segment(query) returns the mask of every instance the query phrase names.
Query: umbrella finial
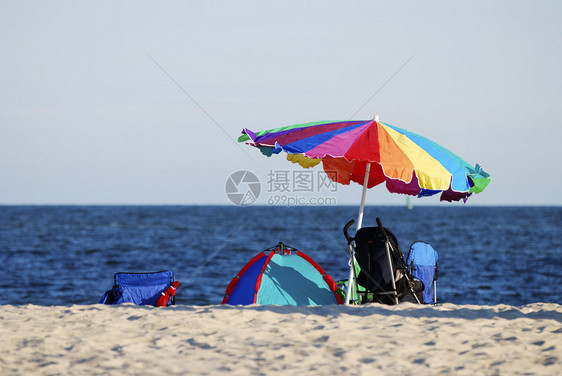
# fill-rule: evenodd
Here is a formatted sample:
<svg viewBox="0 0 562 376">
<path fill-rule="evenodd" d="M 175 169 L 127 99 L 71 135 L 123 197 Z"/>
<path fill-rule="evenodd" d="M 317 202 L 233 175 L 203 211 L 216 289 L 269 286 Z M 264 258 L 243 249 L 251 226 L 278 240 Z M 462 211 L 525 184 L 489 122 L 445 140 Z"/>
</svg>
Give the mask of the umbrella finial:
<svg viewBox="0 0 562 376">
<path fill-rule="evenodd" d="M 374 117 L 374 121 L 379 122 L 379 115 L 375 115 Z"/>
</svg>

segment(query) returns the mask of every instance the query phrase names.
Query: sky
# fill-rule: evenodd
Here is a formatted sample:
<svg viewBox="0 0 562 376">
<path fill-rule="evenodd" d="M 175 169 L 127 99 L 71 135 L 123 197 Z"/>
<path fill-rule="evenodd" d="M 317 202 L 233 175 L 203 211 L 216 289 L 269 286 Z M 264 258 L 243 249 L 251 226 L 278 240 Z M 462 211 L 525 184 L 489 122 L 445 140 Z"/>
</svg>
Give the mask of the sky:
<svg viewBox="0 0 562 376">
<path fill-rule="evenodd" d="M 249 1 L 162 2 L 0 1 L 0 204 L 231 204 L 224 190 L 230 174 L 243 169 L 254 173 L 262 184 L 257 204 L 266 204 L 277 194 L 271 186 L 271 172 L 299 170 L 280 155 L 267 158 L 254 148 L 235 142 L 243 128 L 258 130 L 320 120 L 370 119 L 379 114 L 381 121 L 418 133 L 440 144 L 472 164 L 479 163 L 493 178 L 486 191 L 470 198 L 466 205 L 562 205 L 562 197 L 555 189 L 561 186 L 562 96 L 562 4 L 558 1 L 395 1 L 342 1 L 275 2 Z M 338 204 L 358 204 L 362 187 L 354 183 L 329 191 L 314 191 L 315 198 L 334 198 Z M 367 205 L 400 205 L 406 199 L 379 186 L 368 191 Z M 438 196 L 413 200 L 414 205 L 439 205 Z"/>
</svg>

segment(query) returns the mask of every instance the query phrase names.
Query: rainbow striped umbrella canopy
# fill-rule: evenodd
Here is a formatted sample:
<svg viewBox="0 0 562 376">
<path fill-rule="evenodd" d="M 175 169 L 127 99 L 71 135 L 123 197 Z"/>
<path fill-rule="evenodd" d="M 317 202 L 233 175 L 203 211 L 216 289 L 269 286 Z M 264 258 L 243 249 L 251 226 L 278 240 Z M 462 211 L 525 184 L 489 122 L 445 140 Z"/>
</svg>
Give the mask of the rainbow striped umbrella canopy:
<svg viewBox="0 0 562 376">
<path fill-rule="evenodd" d="M 285 151 L 289 160 L 306 168 L 322 163 L 327 174 L 333 181 L 343 184 L 348 184 L 353 181 L 369 188 L 385 182 L 389 192 L 419 196 L 429 196 L 441 193 L 441 200 L 451 201 L 466 200 L 471 194 L 483 191 L 490 181 L 490 176 L 478 164 L 472 166 L 448 150 L 422 136 L 376 120 L 359 120 L 357 121 L 323 121 L 292 125 L 284 127 L 254 132 L 248 129 L 244 129 L 238 141 L 247 143 L 258 148 L 267 156 Z"/>
</svg>

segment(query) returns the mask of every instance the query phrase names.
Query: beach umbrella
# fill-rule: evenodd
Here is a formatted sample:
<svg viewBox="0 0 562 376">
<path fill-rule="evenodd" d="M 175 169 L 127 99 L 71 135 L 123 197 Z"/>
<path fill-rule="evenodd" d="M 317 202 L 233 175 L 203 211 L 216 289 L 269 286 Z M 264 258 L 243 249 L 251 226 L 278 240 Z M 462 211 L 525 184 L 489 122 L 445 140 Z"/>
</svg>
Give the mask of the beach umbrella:
<svg viewBox="0 0 562 376">
<path fill-rule="evenodd" d="M 255 132 L 245 128 L 238 140 L 259 148 L 264 155 L 270 156 L 283 151 L 287 153 L 287 159 L 305 168 L 309 168 L 322 163 L 325 172 L 332 181 L 346 185 L 352 181 L 363 185 L 362 194 L 357 223 L 357 229 L 361 228 L 366 194 L 367 189 L 383 183 L 390 192 L 422 197 L 440 194 L 441 201 L 465 201 L 473 194 L 482 192 L 490 182 L 490 175 L 485 172 L 479 164 L 472 166 L 445 148 L 426 138 L 403 129 L 381 122 L 376 115 L 372 120 L 324 121 L 298 124 Z"/>
</svg>

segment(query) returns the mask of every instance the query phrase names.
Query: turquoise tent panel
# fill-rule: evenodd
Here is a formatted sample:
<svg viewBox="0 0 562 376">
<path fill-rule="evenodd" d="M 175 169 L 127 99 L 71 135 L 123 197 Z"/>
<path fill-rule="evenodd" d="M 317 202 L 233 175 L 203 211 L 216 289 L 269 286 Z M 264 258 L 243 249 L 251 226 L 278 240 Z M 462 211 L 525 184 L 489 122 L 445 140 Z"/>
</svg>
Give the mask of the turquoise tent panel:
<svg viewBox="0 0 562 376">
<path fill-rule="evenodd" d="M 319 271 L 305 259 L 295 254 L 274 254 L 267 266 L 263 274 L 259 290 L 257 296 L 256 303 L 264 305 L 270 304 L 281 305 L 316 305 L 339 304 L 335 296 Z"/>
</svg>

